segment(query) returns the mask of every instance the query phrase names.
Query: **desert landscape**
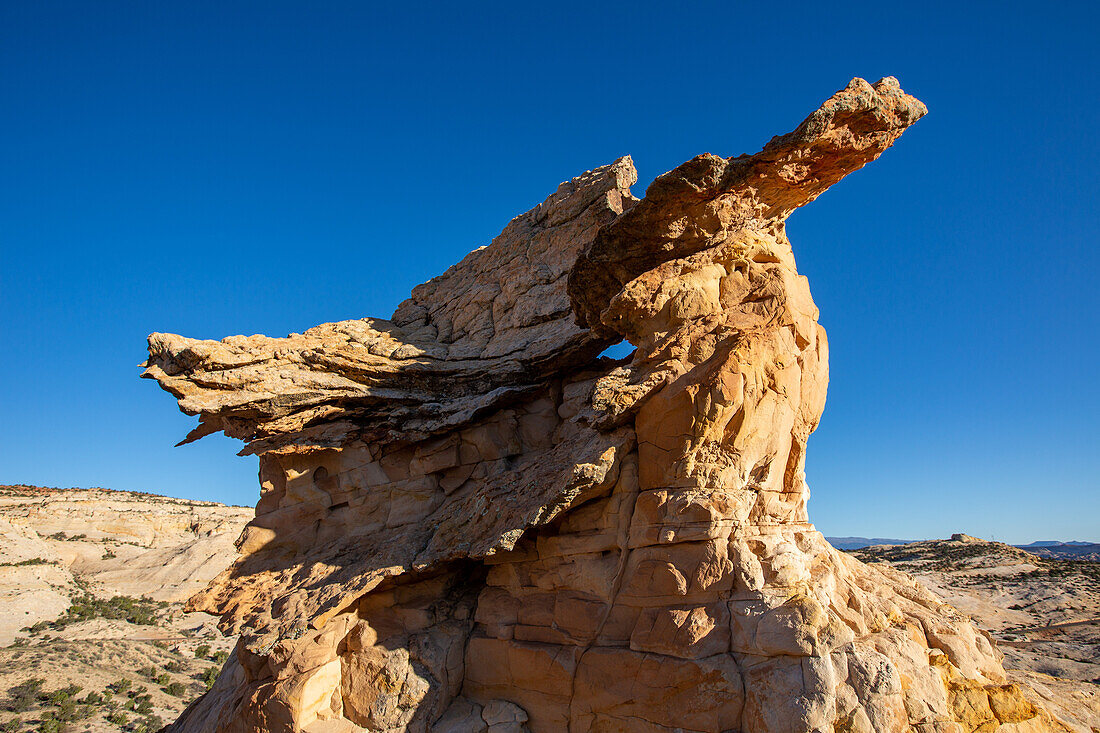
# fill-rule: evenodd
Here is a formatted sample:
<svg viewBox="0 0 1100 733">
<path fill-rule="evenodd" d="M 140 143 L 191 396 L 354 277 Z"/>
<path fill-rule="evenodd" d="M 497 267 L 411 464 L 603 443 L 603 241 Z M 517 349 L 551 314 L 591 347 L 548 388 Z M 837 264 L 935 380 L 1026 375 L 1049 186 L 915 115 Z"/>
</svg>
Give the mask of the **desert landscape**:
<svg viewBox="0 0 1100 733">
<path fill-rule="evenodd" d="M 850 551 L 862 561 L 875 564 L 882 563 L 915 578 L 942 599 L 964 613 L 995 640 L 1010 678 L 1022 684 L 1078 731 L 1100 731 L 1100 563 L 1089 560 L 1043 557 L 1009 545 L 959 534 L 947 539 L 888 546 L 880 545 Z"/>
<path fill-rule="evenodd" d="M 1036 733 L 1092 724 L 1089 712 L 1058 712 L 1091 703 L 1087 687 L 1067 703 L 1073 681 L 1044 684 L 1035 675 L 1053 671 L 1079 676 L 1090 653 L 1080 611 L 1093 601 L 1090 575 L 1038 558 L 1020 566 L 1037 578 L 1005 614 L 1055 589 L 1050 577 L 1083 578 L 1080 597 L 1064 611 L 1075 636 L 1054 667 L 1021 655 L 1022 676 L 1010 677 L 992 635 L 911 575 L 832 548 L 809 521 L 806 446 L 824 410 L 830 349 L 805 277 L 799 276 L 784 224 L 793 212 L 883 153 L 928 110 L 889 76 L 872 84 L 858 77 L 757 154 L 726 158 L 704 153 L 657 177 L 640 199 L 630 191 L 638 175 L 629 155 L 575 177 L 442 274 L 416 287 L 391 316 L 328 323 L 282 338 L 233 336 L 217 341 L 154 332 L 144 372 L 199 420 L 184 443 L 221 431 L 259 457 L 261 497 L 239 543 L 240 557 L 193 598 L 189 607 L 220 615 L 219 628 L 241 638 L 213 685 L 176 720 L 171 731 L 432 731 L 439 733 L 590 731 Z M 994 551 L 991 571 L 930 560 L 914 570 L 939 572 L 945 587 L 978 587 L 977 575 L 1014 573 Z M 1030 652 L 1033 619 L 1021 611 L 1010 628 L 1000 615 L 981 618 Z M 968 559 L 985 553 L 962 537 L 946 556 Z M 634 350 L 621 359 L 603 353 L 625 340 Z M 898 561 L 918 559 L 921 545 L 906 545 Z"/>
<path fill-rule="evenodd" d="M 1100 423 L 1100 321 L 1097 120 L 1100 115 L 1100 4 L 1086 3 L 458 3 L 35 2 L 0 2 L 0 302 L 0 733 L 1100 733 L 1100 476 L 1093 457 Z"/>
<path fill-rule="evenodd" d="M 237 553 L 232 543 L 253 514 L 251 509 L 119 491 L 0 486 L 2 634 L 0 653 L 0 731 L 127 731 L 148 733 L 175 719 L 189 703 L 207 690 L 237 641 L 220 633 L 209 614 L 186 612 L 184 599 L 231 563 Z M 850 551 L 861 560 L 907 573 L 970 618 L 996 641 L 1010 679 L 1020 683 L 1078 733 L 1100 731 L 1100 566 L 1089 560 L 1047 559 L 1008 545 L 956 534 L 952 539 L 866 547 Z"/>
<path fill-rule="evenodd" d="M 233 639 L 221 636 L 209 615 L 185 612 L 184 602 L 231 562 L 236 553 L 234 542 L 254 512 L 247 508 L 102 489 L 55 489 L 26 486 L 0 486 L 0 711 L 0 731 L 155 731 L 176 718 L 185 705 L 208 688 L 235 644 Z"/>
</svg>

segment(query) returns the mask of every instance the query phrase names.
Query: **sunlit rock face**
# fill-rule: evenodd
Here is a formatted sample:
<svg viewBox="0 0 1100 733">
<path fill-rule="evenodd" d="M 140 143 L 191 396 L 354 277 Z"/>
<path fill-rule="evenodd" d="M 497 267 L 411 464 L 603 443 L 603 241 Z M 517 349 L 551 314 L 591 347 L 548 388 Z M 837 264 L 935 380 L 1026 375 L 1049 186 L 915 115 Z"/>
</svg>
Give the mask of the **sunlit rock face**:
<svg viewBox="0 0 1100 733">
<path fill-rule="evenodd" d="M 1006 680 L 996 649 L 970 622 L 903 574 L 865 566 L 830 547 L 806 518 L 805 450 L 824 408 L 828 345 L 805 279 L 798 274 L 783 222 L 791 212 L 882 153 L 927 110 L 888 77 L 873 85 L 856 78 L 788 134 L 774 139 L 758 154 L 730 159 L 704 154 L 657 178 L 640 201 L 629 192 L 637 176 L 629 157 L 585 173 L 509 224 L 493 242 L 414 291 L 392 317 L 326 324 L 286 338 L 232 337 L 216 343 L 154 333 L 146 371 L 201 420 L 190 439 L 222 429 L 260 456 L 262 495 L 234 565 L 191 601 L 243 638 L 215 686 L 175 723 L 175 731 L 418 731 L 459 732 L 652 731 L 1046 731 L 1062 726 Z M 637 349 L 619 362 L 598 355 L 624 338 Z"/>
</svg>

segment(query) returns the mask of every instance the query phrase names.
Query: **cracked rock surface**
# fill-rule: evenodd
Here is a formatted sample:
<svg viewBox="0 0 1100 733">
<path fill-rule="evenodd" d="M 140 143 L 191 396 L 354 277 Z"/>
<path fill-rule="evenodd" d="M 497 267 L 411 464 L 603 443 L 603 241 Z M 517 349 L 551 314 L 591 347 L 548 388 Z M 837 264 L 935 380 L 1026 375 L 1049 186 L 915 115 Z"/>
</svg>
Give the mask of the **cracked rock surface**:
<svg viewBox="0 0 1100 733">
<path fill-rule="evenodd" d="M 1070 730 L 1006 679 L 997 648 L 964 616 L 900 572 L 870 567 L 833 549 L 807 520 L 806 442 L 822 414 L 827 382 L 827 342 L 805 279 L 798 274 L 783 222 L 793 211 L 878 156 L 927 111 L 888 77 L 874 84 L 855 78 L 789 134 L 774 138 L 759 154 L 728 158 L 702 154 L 654 180 L 640 201 L 629 192 L 637 176 L 628 156 L 575 178 L 439 277 L 417 287 L 391 318 L 328 323 L 286 338 L 232 337 L 216 343 L 153 333 L 144 376 L 155 379 L 201 421 L 189 440 L 219 430 L 246 441 L 246 452 L 259 454 L 262 491 L 255 519 L 240 538 L 240 559 L 191 602 L 243 637 L 213 689 L 181 715 L 173 731 L 487 731 L 697 731 L 996 732 Z M 619 362 L 598 355 L 624 338 L 637 348 Z"/>
</svg>

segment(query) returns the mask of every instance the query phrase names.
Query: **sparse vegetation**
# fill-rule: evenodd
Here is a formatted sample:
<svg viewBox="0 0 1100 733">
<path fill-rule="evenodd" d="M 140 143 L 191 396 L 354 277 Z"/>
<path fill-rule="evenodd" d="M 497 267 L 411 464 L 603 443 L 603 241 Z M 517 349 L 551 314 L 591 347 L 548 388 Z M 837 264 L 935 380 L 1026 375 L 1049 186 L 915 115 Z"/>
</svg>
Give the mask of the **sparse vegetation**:
<svg viewBox="0 0 1100 733">
<path fill-rule="evenodd" d="M 122 620 L 139 625 L 157 625 L 157 610 L 167 607 L 167 603 L 153 601 L 149 599 L 119 595 L 109 599 L 100 599 L 86 592 L 73 599 L 70 606 L 62 616 L 53 621 L 42 621 L 24 629 L 32 634 L 38 634 L 46 629 L 59 630 L 71 624 L 98 618 Z"/>
<path fill-rule="evenodd" d="M 132 687 L 132 681 L 126 678 L 121 678 L 115 682 L 108 685 L 107 689 L 112 693 L 116 695 L 122 695 L 127 693 Z"/>
<path fill-rule="evenodd" d="M 220 669 L 217 667 L 208 667 L 201 673 L 200 678 L 206 688 L 208 689 L 212 687 L 217 678 L 220 673 Z"/>
<path fill-rule="evenodd" d="M 203 644 L 196 647 L 194 651 L 194 655 L 196 659 L 202 659 L 207 658 L 210 653 L 211 649 L 210 645 L 206 644 Z"/>
<path fill-rule="evenodd" d="M 43 678 L 33 678 L 8 689 L 8 701 L 4 708 L 10 712 L 23 712 L 29 710 L 37 701 L 42 691 L 41 689 L 45 682 Z"/>
<path fill-rule="evenodd" d="M 43 558 L 38 557 L 34 558 L 31 558 L 16 562 L 6 562 L 0 563 L 0 567 L 10 567 L 33 566 L 40 565 L 57 564 L 56 562 Z"/>
<path fill-rule="evenodd" d="M 72 723 L 89 718 L 95 713 L 95 708 L 102 703 L 102 697 L 89 695 L 79 701 L 76 696 L 81 690 L 81 686 L 72 684 L 50 692 L 43 690 L 44 680 L 40 678 L 34 678 L 9 689 L 7 703 L 4 708 L 10 712 L 26 712 L 34 708 L 42 708 L 38 715 L 38 731 L 66 731 Z M 6 724 L 0 731 L 20 730 L 19 718 Z"/>
<path fill-rule="evenodd" d="M 183 683 L 177 682 L 172 682 L 164 687 L 163 691 L 168 694 L 177 697 L 183 697 L 186 691 L 186 687 Z"/>
<path fill-rule="evenodd" d="M 44 549 L 32 550 L 16 545 L 0 555 L 0 568 L 9 567 L 8 575 L 36 575 L 48 581 L 57 605 L 49 608 L 70 607 L 54 620 L 18 611 L 24 625 L 35 624 L 17 636 L 0 654 L 4 682 L 0 686 L 0 733 L 46 731 L 72 733 L 113 730 L 122 733 L 154 733 L 215 680 L 226 655 L 211 628 L 182 622 L 179 602 L 163 603 L 134 596 L 108 597 L 112 583 L 95 580 L 80 567 L 66 568 L 67 561 Z M 88 525 L 58 523 L 68 518 L 43 511 L 35 531 L 53 547 L 84 547 L 79 556 L 88 559 L 128 558 L 150 549 L 134 537 L 90 529 Z M 38 505 L 50 492 L 38 489 L 22 490 L 0 487 L 0 493 L 26 498 L 24 503 Z M 155 497 L 173 512 L 214 505 L 200 502 L 179 501 Z M 110 500 L 144 502 L 142 495 L 111 492 Z M 227 514 L 227 521 L 243 524 L 250 512 L 239 512 L 240 516 Z M 192 540 L 186 529 L 181 531 L 181 539 Z M 134 510 L 120 510 L 128 521 Z M 233 551 L 219 546 L 229 559 Z"/>
</svg>

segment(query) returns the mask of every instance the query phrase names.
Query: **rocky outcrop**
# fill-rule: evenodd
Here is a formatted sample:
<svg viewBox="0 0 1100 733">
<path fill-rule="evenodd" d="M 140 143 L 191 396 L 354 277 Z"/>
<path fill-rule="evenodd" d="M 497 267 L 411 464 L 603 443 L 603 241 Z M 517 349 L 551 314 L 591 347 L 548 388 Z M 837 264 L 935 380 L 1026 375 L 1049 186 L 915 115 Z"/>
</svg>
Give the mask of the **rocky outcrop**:
<svg viewBox="0 0 1100 733">
<path fill-rule="evenodd" d="M 830 547 L 806 518 L 805 449 L 824 407 L 828 348 L 805 278 L 798 275 L 783 223 L 789 214 L 886 150 L 926 109 L 889 77 L 873 85 L 856 78 L 789 134 L 773 139 L 759 154 L 729 159 L 704 154 L 657 178 L 640 201 L 629 193 L 636 174 L 629 157 L 577 177 L 438 278 L 417 287 L 391 318 L 330 323 L 280 340 L 253 335 L 209 342 L 153 333 L 145 376 L 159 381 L 200 424 L 189 438 L 222 429 L 260 456 L 261 500 L 239 543 L 241 558 L 191 602 L 243 637 L 214 688 L 174 724 L 177 731 L 887 731 L 1044 731 L 1061 725 L 1009 683 L 988 637 L 905 575 L 864 565 Z M 632 357 L 617 362 L 598 355 L 624 338 L 636 347 Z"/>
</svg>

